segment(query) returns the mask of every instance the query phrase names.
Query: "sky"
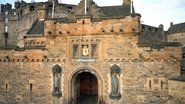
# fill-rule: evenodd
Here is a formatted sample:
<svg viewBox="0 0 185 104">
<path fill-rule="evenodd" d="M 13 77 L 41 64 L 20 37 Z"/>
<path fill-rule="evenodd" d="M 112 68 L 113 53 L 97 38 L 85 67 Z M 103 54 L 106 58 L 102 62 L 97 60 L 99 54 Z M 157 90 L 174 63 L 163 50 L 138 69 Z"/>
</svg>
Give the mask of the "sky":
<svg viewBox="0 0 185 104">
<path fill-rule="evenodd" d="M 142 17 L 141 18 L 142 23 L 148 25 L 157 27 L 161 24 L 165 25 L 164 26 L 164 29 L 166 30 L 169 28 L 170 24 L 170 22 L 174 22 L 172 23 L 176 24 L 184 22 L 185 22 L 185 0 L 133 0 L 135 9 L 136 12 L 141 14 Z M 100 6 L 106 6 L 121 5 L 123 2 L 123 0 L 94 0 L 95 3 Z M 69 4 L 77 4 L 81 1 L 79 0 L 59 0 L 59 2 Z M 0 4 L 11 3 L 13 4 L 16 0 L 0 0 Z M 34 0 L 36 2 L 43 2 L 48 0 Z M 29 2 L 34 1 L 32 0 L 25 0 L 23 1 Z"/>
</svg>

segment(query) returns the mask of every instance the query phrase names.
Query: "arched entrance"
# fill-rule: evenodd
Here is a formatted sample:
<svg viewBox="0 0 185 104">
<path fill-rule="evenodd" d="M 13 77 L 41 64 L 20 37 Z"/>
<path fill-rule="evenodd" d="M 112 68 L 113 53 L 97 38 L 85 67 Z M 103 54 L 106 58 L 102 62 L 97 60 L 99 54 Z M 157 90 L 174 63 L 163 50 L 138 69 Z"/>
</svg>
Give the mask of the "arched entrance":
<svg viewBox="0 0 185 104">
<path fill-rule="evenodd" d="M 86 70 L 82 70 L 77 72 L 72 76 L 71 83 L 71 87 L 70 85 L 71 89 L 70 91 L 71 93 L 71 97 L 72 101 L 71 99 L 72 104 L 97 104 L 100 100 L 100 91 L 99 91 L 101 87 L 100 87 L 99 83 L 100 85 L 100 79 L 99 81 L 96 74 L 95 76 L 95 72 L 91 72 Z"/>
</svg>

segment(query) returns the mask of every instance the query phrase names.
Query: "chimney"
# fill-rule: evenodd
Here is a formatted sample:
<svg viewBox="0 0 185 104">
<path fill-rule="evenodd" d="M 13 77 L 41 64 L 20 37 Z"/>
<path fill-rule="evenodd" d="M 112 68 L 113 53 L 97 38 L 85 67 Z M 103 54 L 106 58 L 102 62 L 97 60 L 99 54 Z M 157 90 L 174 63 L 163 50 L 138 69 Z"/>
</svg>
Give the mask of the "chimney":
<svg viewBox="0 0 185 104">
<path fill-rule="evenodd" d="M 165 27 L 161 24 L 160 23 L 159 28 L 163 30 L 164 28 Z"/>
<path fill-rule="evenodd" d="M 131 1 L 129 0 L 123 0 L 123 5 L 130 5 Z"/>
<path fill-rule="evenodd" d="M 173 26 L 173 22 L 170 22 L 170 27 L 172 27 Z"/>
<path fill-rule="evenodd" d="M 48 2 L 55 2 L 53 3 L 58 4 L 58 0 L 48 0 Z"/>
</svg>

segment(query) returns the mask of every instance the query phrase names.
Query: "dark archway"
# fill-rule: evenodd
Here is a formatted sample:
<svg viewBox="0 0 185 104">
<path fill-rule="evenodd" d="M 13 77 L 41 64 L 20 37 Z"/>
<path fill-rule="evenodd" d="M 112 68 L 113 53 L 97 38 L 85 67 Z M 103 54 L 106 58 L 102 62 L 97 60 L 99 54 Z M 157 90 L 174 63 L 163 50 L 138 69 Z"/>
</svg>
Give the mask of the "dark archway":
<svg viewBox="0 0 185 104">
<path fill-rule="evenodd" d="M 79 73 L 75 76 L 73 84 L 73 90 L 75 94 L 74 99 L 74 104 L 97 104 L 98 100 L 98 80 L 96 76 L 89 72 L 82 72 L 80 73 Z"/>
<path fill-rule="evenodd" d="M 35 7 L 33 5 L 31 6 L 30 7 L 30 12 L 35 11 Z"/>
</svg>

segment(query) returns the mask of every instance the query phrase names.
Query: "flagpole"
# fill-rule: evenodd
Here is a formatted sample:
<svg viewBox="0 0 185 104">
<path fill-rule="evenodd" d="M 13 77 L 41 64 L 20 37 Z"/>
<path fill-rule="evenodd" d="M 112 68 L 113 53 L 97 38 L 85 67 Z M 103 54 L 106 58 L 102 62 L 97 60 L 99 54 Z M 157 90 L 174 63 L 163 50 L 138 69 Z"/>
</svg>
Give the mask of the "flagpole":
<svg viewBox="0 0 185 104">
<path fill-rule="evenodd" d="M 87 6 L 87 0 L 85 0 L 85 9 L 84 7 L 85 11 L 85 16 L 87 13 L 87 8 L 86 10 Z"/>
<path fill-rule="evenodd" d="M 52 14 L 52 19 L 54 16 L 54 7 L 55 9 L 54 5 L 55 7 L 55 2 L 53 2 Z"/>
<path fill-rule="evenodd" d="M 130 0 L 130 13 L 133 13 L 133 7 L 132 9 L 133 2 L 134 1 Z"/>
</svg>

